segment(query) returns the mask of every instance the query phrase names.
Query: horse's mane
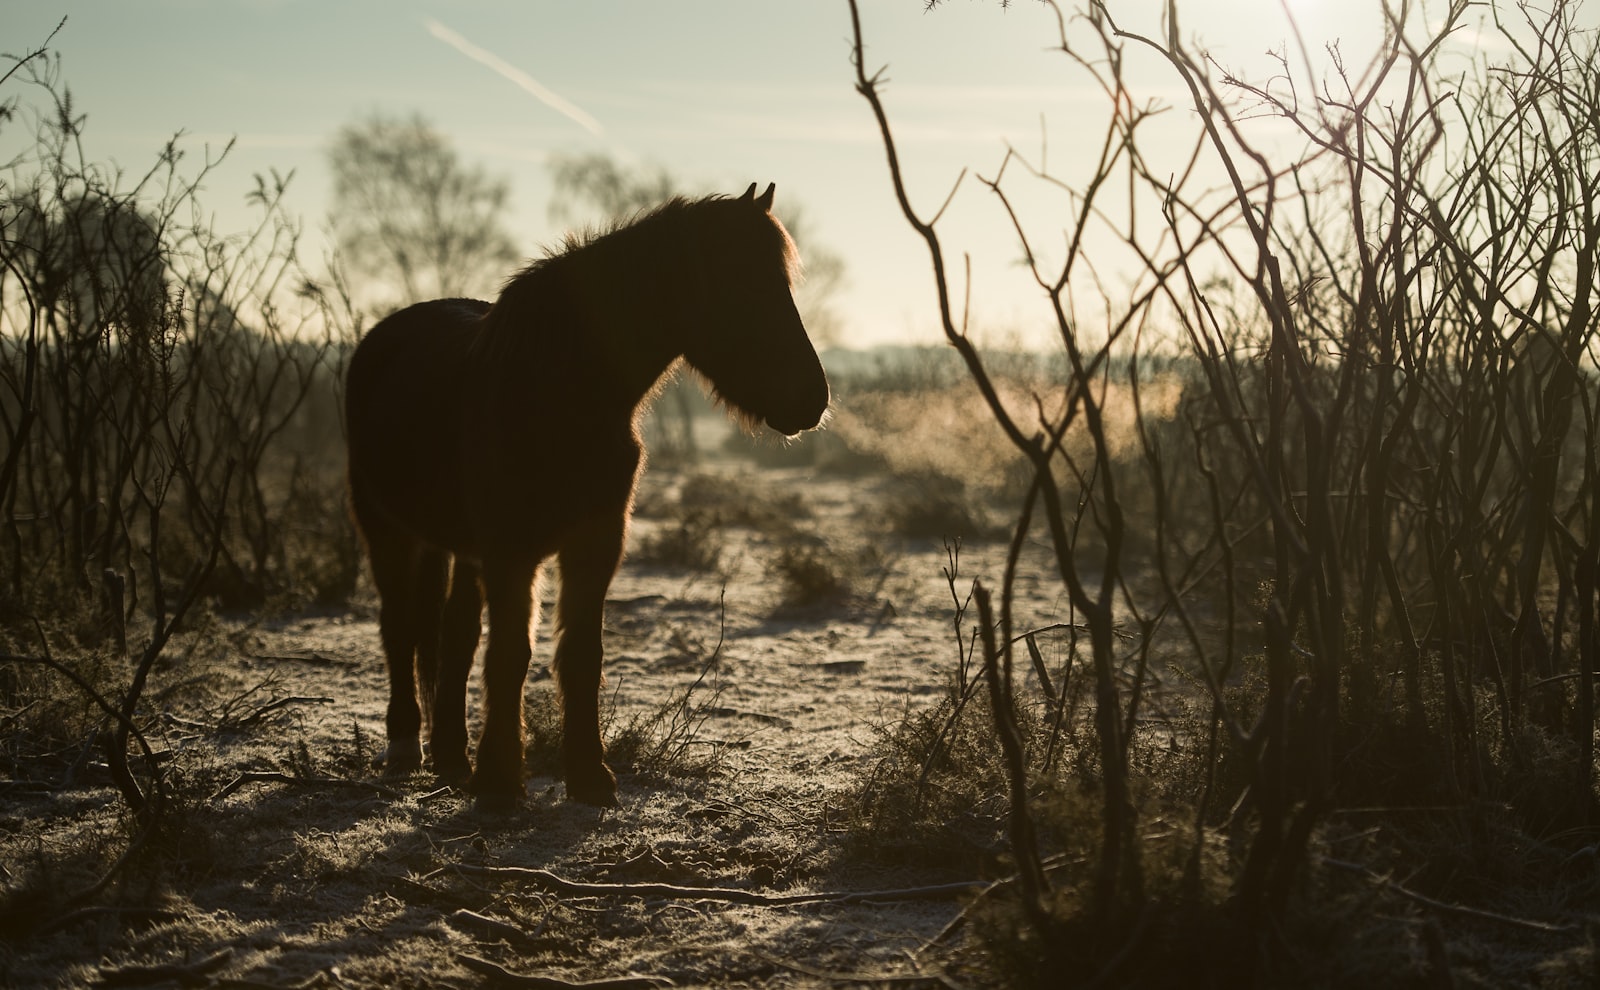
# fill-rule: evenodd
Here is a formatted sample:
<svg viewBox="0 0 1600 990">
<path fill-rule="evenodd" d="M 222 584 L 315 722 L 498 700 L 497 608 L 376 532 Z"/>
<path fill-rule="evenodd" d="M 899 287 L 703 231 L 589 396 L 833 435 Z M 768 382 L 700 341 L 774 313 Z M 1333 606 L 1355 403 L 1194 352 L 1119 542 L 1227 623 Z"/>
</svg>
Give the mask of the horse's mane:
<svg viewBox="0 0 1600 990">
<path fill-rule="evenodd" d="M 715 204 L 735 202 L 732 197 L 716 194 L 693 199 L 676 196 L 656 206 L 604 224 L 566 233 L 557 249 L 549 251 L 508 276 L 502 286 L 502 299 L 528 283 L 537 282 L 543 274 L 575 264 L 587 263 L 592 256 L 619 252 L 624 262 L 631 261 L 630 255 L 651 253 L 661 246 L 657 239 L 696 221 L 714 224 L 731 215 L 713 208 Z M 801 279 L 803 268 L 793 238 L 776 216 L 767 213 L 773 231 L 775 252 L 780 255 L 791 286 Z"/>
<path fill-rule="evenodd" d="M 736 263 L 780 264 L 791 287 L 801 276 L 800 258 L 792 238 L 776 216 L 722 194 L 692 199 L 677 196 L 655 207 L 605 225 L 566 234 L 559 247 L 531 261 L 507 278 L 497 299 L 483 318 L 473 348 L 488 366 L 516 367 L 528 347 L 538 347 L 546 328 L 565 334 L 596 329 L 538 319 L 554 307 L 574 305 L 573 286 L 609 280 L 620 285 L 630 279 L 674 277 L 683 270 L 672 266 L 674 261 L 686 257 L 684 235 L 699 235 L 740 245 Z M 643 313 L 636 326 L 651 323 Z"/>
</svg>

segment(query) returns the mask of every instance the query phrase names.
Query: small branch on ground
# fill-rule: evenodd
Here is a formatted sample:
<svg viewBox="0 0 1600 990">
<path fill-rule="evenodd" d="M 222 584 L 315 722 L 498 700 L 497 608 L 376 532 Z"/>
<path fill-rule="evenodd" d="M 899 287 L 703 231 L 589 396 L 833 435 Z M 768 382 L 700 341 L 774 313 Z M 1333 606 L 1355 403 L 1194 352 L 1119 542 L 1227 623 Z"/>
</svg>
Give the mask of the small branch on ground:
<svg viewBox="0 0 1600 990">
<path fill-rule="evenodd" d="M 147 922 L 176 920 L 186 917 L 183 912 L 159 908 L 107 905 L 90 905 L 73 910 L 52 919 L 32 931 L 38 935 L 69 928 L 78 923 L 110 916 L 120 919 L 136 918 Z"/>
<path fill-rule="evenodd" d="M 841 891 L 780 895 L 773 895 L 733 888 L 688 887 L 658 883 L 593 883 L 567 880 L 545 870 L 515 867 L 489 867 L 457 864 L 452 868 L 465 875 L 507 880 L 526 880 L 554 893 L 587 897 L 628 896 L 691 900 L 712 900 L 760 906 L 783 906 L 805 904 L 854 904 L 858 903 L 949 899 L 982 892 L 990 885 L 985 882 L 959 882 L 921 887 L 871 891 Z"/>
<path fill-rule="evenodd" d="M 256 980 L 223 978 L 207 985 L 207 990 L 312 990 L 330 985 L 327 979 L 330 971 L 324 970 L 296 983 L 288 984 L 271 983 Z M 331 986 L 344 986 L 337 979 L 337 967 L 333 967 Z"/>
<path fill-rule="evenodd" d="M 490 979 L 497 984 L 541 990 L 651 990 L 673 986 L 672 981 L 666 978 L 643 976 L 631 976 L 583 982 L 574 982 L 551 977 L 518 974 L 506 969 L 498 964 L 475 956 L 460 955 L 456 958 L 467 968 Z"/>
<path fill-rule="evenodd" d="M 544 929 L 542 923 L 538 930 L 531 932 L 511 923 L 463 908 L 452 913 L 448 919 L 452 926 L 475 937 L 503 940 L 512 945 L 522 949 L 537 947 L 565 945 L 561 940 L 542 937 L 538 933 Z"/>
<path fill-rule="evenodd" d="M 102 970 L 96 982 L 96 986 L 107 987 L 140 986 L 147 984 L 173 981 L 182 986 L 206 986 L 212 982 L 209 975 L 223 966 L 231 959 L 232 949 L 224 949 L 194 962 L 153 965 L 132 965 Z"/>
<path fill-rule="evenodd" d="M 249 728 L 257 724 L 268 715 L 290 705 L 299 704 L 325 704 L 332 703 L 334 699 L 327 697 L 307 697 L 292 696 L 275 699 L 264 705 L 251 714 L 240 719 L 228 727 L 235 729 Z"/>
<path fill-rule="evenodd" d="M 290 653 L 286 654 L 251 654 L 252 659 L 259 661 L 307 663 L 322 665 L 328 665 L 349 664 L 349 661 L 327 656 L 318 651 L 311 651 L 303 654 Z"/>
<path fill-rule="evenodd" d="M 1014 874 L 981 884 L 974 896 L 948 924 L 924 944 L 918 951 L 918 955 L 929 951 L 952 938 L 960 929 L 966 925 L 975 909 L 989 896 L 1017 883 L 1020 876 Z M 1056 854 L 1041 861 L 1047 875 L 1069 866 L 1081 870 L 1088 862 L 1087 857 Z"/>
<path fill-rule="evenodd" d="M 275 771 L 248 771 L 240 774 L 212 796 L 212 800 L 223 800 L 248 783 L 274 782 L 306 787 L 341 788 L 363 790 L 376 795 L 392 799 L 400 799 L 400 793 L 389 787 L 371 782 L 327 777 L 302 777 Z"/>
<path fill-rule="evenodd" d="M 799 974 L 833 983 L 856 985 L 936 982 L 949 987 L 956 986 L 940 973 L 920 972 L 894 973 L 836 973 L 808 966 L 795 961 L 782 959 L 758 951 L 753 953 L 758 958 L 770 964 Z"/>
<path fill-rule="evenodd" d="M 1321 862 L 1325 865 L 1358 874 L 1370 882 L 1439 912 L 1488 921 L 1536 932 L 1551 934 L 1576 934 L 1579 930 L 1576 925 L 1561 925 L 1513 916 L 1438 900 L 1407 888 L 1397 882 L 1378 874 L 1361 864 L 1322 857 Z"/>
</svg>

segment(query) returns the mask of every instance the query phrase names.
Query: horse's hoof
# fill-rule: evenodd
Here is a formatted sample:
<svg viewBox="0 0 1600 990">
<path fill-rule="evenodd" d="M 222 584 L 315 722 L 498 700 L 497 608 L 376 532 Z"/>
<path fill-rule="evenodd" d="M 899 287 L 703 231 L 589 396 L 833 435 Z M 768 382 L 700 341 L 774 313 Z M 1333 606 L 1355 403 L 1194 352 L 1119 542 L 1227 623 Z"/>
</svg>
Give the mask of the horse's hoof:
<svg viewBox="0 0 1600 990">
<path fill-rule="evenodd" d="M 526 794 L 520 776 L 509 779 L 486 775 L 481 766 L 466 782 L 465 789 L 474 796 L 474 806 L 477 811 L 500 815 L 508 814 L 516 810 Z"/>
<path fill-rule="evenodd" d="M 497 792 L 476 794 L 474 798 L 474 810 L 479 813 L 500 816 L 510 815 L 516 811 L 520 803 L 520 795 Z"/>
<path fill-rule="evenodd" d="M 382 770 L 382 775 L 385 780 L 395 780 L 404 778 L 421 769 L 423 762 L 421 748 L 415 742 L 408 744 L 400 742 L 392 744 L 373 759 L 373 766 Z"/>
<path fill-rule="evenodd" d="M 471 774 L 470 765 L 464 762 L 458 765 L 436 763 L 433 768 L 436 778 L 440 784 L 456 788 L 464 788 L 468 784 Z"/>
<path fill-rule="evenodd" d="M 616 795 L 616 782 L 608 771 L 604 776 L 587 778 L 580 780 L 568 779 L 566 783 L 567 799 L 599 807 L 616 807 L 618 803 Z"/>
</svg>

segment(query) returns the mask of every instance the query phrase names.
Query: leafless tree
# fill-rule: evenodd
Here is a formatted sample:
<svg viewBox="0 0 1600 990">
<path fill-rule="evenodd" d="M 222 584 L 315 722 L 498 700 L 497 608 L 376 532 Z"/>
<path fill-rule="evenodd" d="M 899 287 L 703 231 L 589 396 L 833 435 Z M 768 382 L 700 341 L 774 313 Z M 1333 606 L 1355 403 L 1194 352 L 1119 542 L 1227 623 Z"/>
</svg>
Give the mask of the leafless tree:
<svg viewBox="0 0 1600 990">
<path fill-rule="evenodd" d="M 329 217 L 340 258 L 352 279 L 367 280 L 365 295 L 375 304 L 406 304 L 427 299 L 483 293 L 502 279 L 520 255 L 504 221 L 510 194 L 510 181 L 464 162 L 448 140 L 419 115 L 403 118 L 375 115 L 341 128 L 326 153 L 335 179 Z"/>
</svg>

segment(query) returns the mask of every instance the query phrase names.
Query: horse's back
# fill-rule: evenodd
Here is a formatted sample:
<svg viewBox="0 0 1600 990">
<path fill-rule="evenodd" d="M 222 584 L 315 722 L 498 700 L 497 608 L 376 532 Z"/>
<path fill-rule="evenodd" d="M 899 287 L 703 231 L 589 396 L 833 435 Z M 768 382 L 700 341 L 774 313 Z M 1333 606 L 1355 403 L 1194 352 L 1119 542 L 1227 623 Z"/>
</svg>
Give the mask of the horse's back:
<svg viewBox="0 0 1600 990">
<path fill-rule="evenodd" d="M 372 327 L 357 345 L 348 370 L 349 389 L 346 405 L 356 412 L 355 404 L 380 399 L 381 390 L 415 379 L 431 379 L 461 361 L 482 317 L 491 308 L 488 302 L 469 299 L 446 299 L 414 304 L 387 316 Z"/>
<path fill-rule="evenodd" d="M 462 523 L 460 493 L 452 483 L 459 471 L 463 397 L 472 384 L 468 369 L 472 344 L 489 303 L 476 300 L 450 299 L 419 303 L 385 317 L 364 336 L 353 353 L 347 373 L 345 405 L 347 422 L 350 485 L 358 517 L 379 513 L 430 542 L 444 546 L 457 542 Z"/>
</svg>

